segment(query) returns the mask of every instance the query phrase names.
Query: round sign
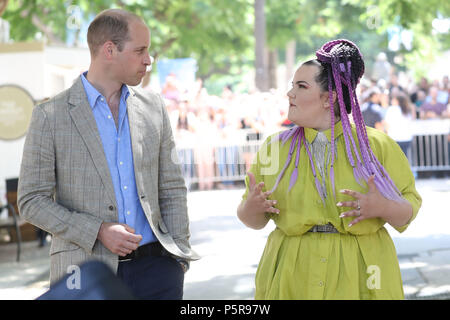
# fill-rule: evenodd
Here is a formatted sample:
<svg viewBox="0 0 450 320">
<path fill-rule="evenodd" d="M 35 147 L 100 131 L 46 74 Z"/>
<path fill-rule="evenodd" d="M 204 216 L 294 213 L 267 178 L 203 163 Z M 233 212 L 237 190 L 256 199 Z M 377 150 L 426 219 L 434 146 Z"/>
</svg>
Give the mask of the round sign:
<svg viewBox="0 0 450 320">
<path fill-rule="evenodd" d="M 0 88 L 0 139 L 8 140 L 12 140 L 20 138 L 27 132 L 30 122 L 34 104 L 34 101 L 31 95 L 24 89 L 18 86 L 12 85 L 2 85 Z"/>
</svg>

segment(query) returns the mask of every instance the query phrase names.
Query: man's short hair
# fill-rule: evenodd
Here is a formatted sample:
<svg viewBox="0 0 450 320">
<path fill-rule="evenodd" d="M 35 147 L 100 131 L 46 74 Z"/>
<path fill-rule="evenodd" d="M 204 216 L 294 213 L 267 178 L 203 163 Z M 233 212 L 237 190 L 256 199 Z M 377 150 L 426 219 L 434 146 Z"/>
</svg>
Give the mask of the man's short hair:
<svg viewBox="0 0 450 320">
<path fill-rule="evenodd" d="M 134 19 L 142 22 L 141 18 L 134 14 L 121 9 L 110 9 L 100 12 L 91 23 L 88 29 L 87 38 L 89 48 L 92 56 L 95 56 L 102 45 L 108 41 L 113 42 L 117 47 L 119 51 L 122 51 L 125 43 L 131 39 L 129 32 L 129 22 Z"/>
</svg>

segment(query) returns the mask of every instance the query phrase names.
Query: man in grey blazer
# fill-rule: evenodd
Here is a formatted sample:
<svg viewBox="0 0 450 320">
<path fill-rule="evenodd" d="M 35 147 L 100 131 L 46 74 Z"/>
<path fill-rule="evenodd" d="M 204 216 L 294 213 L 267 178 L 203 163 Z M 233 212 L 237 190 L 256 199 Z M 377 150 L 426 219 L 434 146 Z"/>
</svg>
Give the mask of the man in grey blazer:
<svg viewBox="0 0 450 320">
<path fill-rule="evenodd" d="M 35 107 L 25 143 L 18 188 L 18 202 L 20 214 L 29 222 L 52 234 L 50 280 L 52 285 L 76 266 L 90 259 L 99 259 L 110 266 L 139 299 L 182 299 L 184 272 L 188 269 L 189 261 L 200 258 L 190 247 L 185 185 L 177 159 L 173 136 L 164 103 L 159 95 L 130 87 L 139 84 L 152 62 L 148 52 L 150 41 L 150 30 L 139 17 L 123 10 L 114 9 L 101 12 L 89 26 L 88 41 L 91 57 L 90 69 L 81 75 L 70 88 L 44 103 Z"/>
</svg>

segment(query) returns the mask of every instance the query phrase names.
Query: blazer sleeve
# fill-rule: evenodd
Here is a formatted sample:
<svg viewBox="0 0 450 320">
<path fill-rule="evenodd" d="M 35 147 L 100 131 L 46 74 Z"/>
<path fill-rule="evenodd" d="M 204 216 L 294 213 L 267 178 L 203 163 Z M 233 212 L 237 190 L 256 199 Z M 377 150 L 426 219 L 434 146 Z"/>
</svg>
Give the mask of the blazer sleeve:
<svg viewBox="0 0 450 320">
<path fill-rule="evenodd" d="M 80 212 L 71 211 L 60 205 L 54 200 L 55 188 L 57 181 L 55 166 L 56 162 L 53 133 L 47 114 L 41 106 L 36 106 L 33 111 L 31 122 L 25 142 L 19 178 L 18 193 L 18 204 L 20 215 L 28 222 L 62 239 L 76 244 L 90 254 L 95 243 L 102 220 L 91 214 Z"/>
<path fill-rule="evenodd" d="M 180 163 L 177 153 L 169 118 L 165 105 L 160 95 L 158 96 L 162 114 L 162 130 L 159 154 L 159 170 L 158 174 L 159 178 L 158 191 L 159 198 L 158 198 L 161 215 L 174 240 L 181 249 L 186 249 L 190 248 L 189 240 L 190 236 L 187 203 L 187 191 L 184 179 L 182 175 Z"/>
</svg>

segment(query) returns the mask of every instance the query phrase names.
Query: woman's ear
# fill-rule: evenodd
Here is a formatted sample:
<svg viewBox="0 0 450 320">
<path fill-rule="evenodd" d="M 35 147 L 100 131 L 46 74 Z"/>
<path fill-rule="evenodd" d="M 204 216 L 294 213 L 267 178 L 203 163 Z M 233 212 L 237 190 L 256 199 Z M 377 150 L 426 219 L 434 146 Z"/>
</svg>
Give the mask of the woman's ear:
<svg viewBox="0 0 450 320">
<path fill-rule="evenodd" d="M 326 93 L 324 96 L 325 100 L 324 103 L 324 107 L 326 108 L 330 108 L 330 102 L 329 93 Z M 333 107 L 336 103 L 337 95 L 335 91 L 332 91 L 332 99 Z"/>
</svg>

